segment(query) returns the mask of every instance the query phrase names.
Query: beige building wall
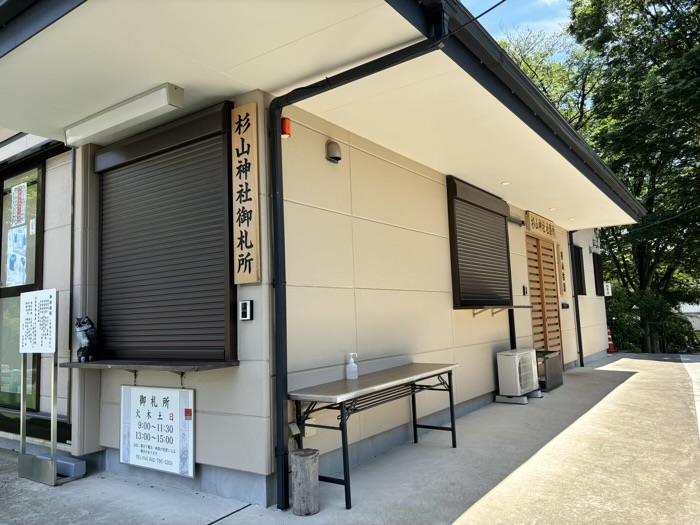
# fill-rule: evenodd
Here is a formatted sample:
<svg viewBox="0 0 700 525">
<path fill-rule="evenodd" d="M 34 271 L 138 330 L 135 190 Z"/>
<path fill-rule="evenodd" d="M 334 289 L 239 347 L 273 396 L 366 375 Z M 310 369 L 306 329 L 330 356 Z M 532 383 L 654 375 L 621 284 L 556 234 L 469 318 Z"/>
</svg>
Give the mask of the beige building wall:
<svg viewBox="0 0 700 525">
<path fill-rule="evenodd" d="M 358 352 L 360 374 L 412 362 L 459 363 L 455 376 L 456 403 L 466 401 L 497 390 L 495 352 L 510 349 L 508 311 L 453 310 L 445 176 L 295 108 L 285 112 L 294 122 L 292 137 L 283 141 L 287 264 L 289 390 L 342 378 L 348 352 Z M 182 386 L 195 389 L 196 419 L 196 462 L 264 475 L 274 472 L 272 407 L 274 372 L 271 361 L 272 297 L 269 228 L 270 191 L 267 173 L 266 126 L 259 125 L 259 147 L 263 261 L 263 284 L 238 287 L 238 299 L 254 299 L 255 321 L 238 323 L 239 368 L 184 374 Z M 74 421 L 83 421 L 85 452 L 102 447 L 119 448 L 119 410 L 121 385 L 181 387 L 180 376 L 169 372 L 139 372 L 137 377 L 126 371 L 104 370 L 97 372 L 74 372 L 74 400 Z M 80 172 L 87 177 L 83 194 L 79 184 L 76 214 L 76 290 L 88 314 L 94 309 L 96 286 L 96 225 L 99 196 L 95 176 L 89 174 L 94 149 L 80 149 L 85 157 Z M 410 421 L 410 402 L 406 399 L 357 415 L 350 420 L 350 442 L 367 438 Z M 524 227 L 509 223 L 513 293 L 515 305 L 530 305 L 521 287 L 527 284 Z M 565 362 L 575 361 L 577 353 L 572 304 L 570 310 L 562 310 Z M 529 309 L 515 310 L 518 349 L 532 347 L 532 332 Z M 448 407 L 445 393 L 427 392 L 418 397 L 419 417 Z M 325 452 L 338 447 L 337 434 L 321 430 L 305 444 Z M 257 101 L 259 123 L 265 122 L 264 108 L 269 98 L 259 91 L 236 99 L 236 105 Z M 330 137 L 341 144 L 343 159 L 338 165 L 325 161 L 325 142 Z M 569 291 L 561 300 L 572 302 L 567 232 L 559 228 L 556 236 L 564 251 Z M 320 415 L 319 423 L 333 423 L 334 414 Z M 96 406 L 79 408 L 89 394 Z M 524 217 L 524 210 L 511 209 L 513 217 Z M 90 425 L 90 414 L 97 416 Z"/>
<path fill-rule="evenodd" d="M 574 235 L 574 244 L 583 248 L 583 254 L 586 294 L 579 297 L 581 323 L 584 357 L 606 351 L 608 347 L 607 338 L 607 326 L 605 304 L 605 297 L 596 295 L 595 281 L 592 254 L 595 233 L 593 229 L 577 231 Z"/>
<path fill-rule="evenodd" d="M 43 289 L 55 288 L 58 292 L 58 340 L 57 361 L 61 363 L 70 360 L 70 332 L 72 325 L 70 317 L 70 268 L 72 175 L 71 152 L 66 152 L 45 161 L 44 249 Z M 52 355 L 42 353 L 40 375 L 40 412 L 51 413 L 51 369 Z M 69 370 L 59 368 L 58 373 L 57 397 L 58 415 L 67 418 L 69 411 Z"/>
<path fill-rule="evenodd" d="M 195 462 L 268 476 L 273 471 L 271 405 L 271 386 L 270 342 L 271 326 L 270 304 L 271 288 L 268 212 L 270 195 L 267 180 L 266 126 L 259 125 L 259 158 L 261 166 L 260 198 L 262 223 L 261 242 L 263 249 L 263 284 L 238 286 L 238 299 L 252 299 L 254 303 L 254 321 L 238 322 L 238 352 L 240 366 L 204 372 L 185 373 L 181 385 L 195 390 Z M 157 371 L 139 371 L 136 377 L 130 371 L 102 370 L 99 397 L 99 445 L 103 447 L 119 448 L 121 385 L 130 385 L 181 388 L 180 374 Z M 235 99 L 236 106 L 252 102 L 258 103 L 258 123 L 265 123 L 265 101 L 262 92 L 257 91 Z"/>
<path fill-rule="evenodd" d="M 347 353 L 358 352 L 360 375 L 409 362 L 459 363 L 455 373 L 456 403 L 496 391 L 495 352 L 510 349 L 508 310 L 453 310 L 445 176 L 293 107 L 284 113 L 294 121 L 292 137 L 283 141 L 287 265 L 289 390 L 343 378 Z M 350 442 L 361 440 L 410 421 L 409 399 L 405 399 L 362 413 L 350 419 Z M 529 304 L 529 299 L 523 296 L 522 285 L 527 283 L 524 228 L 512 224 L 509 228 L 515 304 Z M 448 407 L 446 394 L 431 392 L 417 396 L 419 417 Z M 529 347 L 533 343 L 529 309 L 517 312 L 518 347 Z M 337 434 L 321 431 L 304 443 L 325 452 L 338 447 Z M 336 165 L 325 160 L 325 144 L 329 137 L 341 144 L 343 160 Z M 319 422 L 332 423 L 335 414 L 319 414 Z"/>
<path fill-rule="evenodd" d="M 568 231 L 557 226 L 556 237 L 558 255 L 563 261 L 565 277 L 565 284 L 563 294 L 560 287 L 560 310 L 562 331 L 563 349 L 563 362 L 567 367 L 578 366 L 579 360 L 579 353 L 576 327 L 575 308 L 576 308 L 573 295 L 573 281 Z M 563 304 L 567 304 L 569 308 L 563 308 Z M 559 284 L 561 288 L 561 279 Z"/>
<path fill-rule="evenodd" d="M 530 306 L 529 291 L 529 279 L 527 265 L 526 240 L 526 229 L 524 225 L 519 225 L 509 221 L 508 228 L 512 288 L 513 296 L 513 302 L 515 306 Z M 529 308 L 518 308 L 513 310 L 518 349 L 527 349 L 533 347 L 531 312 Z M 525 220 L 525 211 L 511 205 L 510 214 L 514 219 Z M 528 290 L 526 296 L 523 289 L 524 285 Z"/>
</svg>

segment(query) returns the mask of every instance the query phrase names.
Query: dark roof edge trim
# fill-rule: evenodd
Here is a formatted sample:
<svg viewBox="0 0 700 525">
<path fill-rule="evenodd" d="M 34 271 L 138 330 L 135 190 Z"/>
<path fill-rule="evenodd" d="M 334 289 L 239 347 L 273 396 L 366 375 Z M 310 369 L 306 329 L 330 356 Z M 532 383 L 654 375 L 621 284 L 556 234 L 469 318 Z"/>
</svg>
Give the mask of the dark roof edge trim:
<svg viewBox="0 0 700 525">
<path fill-rule="evenodd" d="M 87 0 L 40 0 L 21 12 L 6 24 L 0 32 L 0 59 L 66 15 Z"/>
<path fill-rule="evenodd" d="M 454 35 L 464 44 L 500 79 L 549 127 L 586 163 L 594 174 L 620 198 L 626 209 L 633 218 L 640 218 L 646 215 L 646 210 L 605 163 L 591 148 L 588 144 L 570 125 L 566 120 L 483 27 L 476 20 Z M 462 25 L 474 17 L 461 3 L 453 0 L 445 0 L 445 3 L 454 8 L 456 23 Z"/>
<path fill-rule="evenodd" d="M 21 132 L 20 132 L 11 136 L 4 140 L 0 141 L 0 149 L 14 142 L 27 135 L 27 133 Z"/>
<path fill-rule="evenodd" d="M 5 171 L 16 172 L 21 171 L 30 165 L 60 154 L 70 150 L 71 149 L 61 142 L 53 140 L 49 140 L 19 153 L 0 162 L 0 175 L 5 176 Z"/>
</svg>

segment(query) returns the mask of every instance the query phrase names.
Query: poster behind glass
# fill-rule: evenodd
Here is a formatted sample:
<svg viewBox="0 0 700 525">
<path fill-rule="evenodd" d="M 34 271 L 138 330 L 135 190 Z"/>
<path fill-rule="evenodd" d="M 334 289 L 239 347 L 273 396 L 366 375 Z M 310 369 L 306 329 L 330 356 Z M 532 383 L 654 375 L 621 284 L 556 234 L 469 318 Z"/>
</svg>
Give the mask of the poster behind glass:
<svg viewBox="0 0 700 525">
<path fill-rule="evenodd" d="M 36 230 L 38 185 L 38 171 L 34 169 L 4 181 L 3 185 L 2 236 L 0 287 L 7 288 L 33 284 L 35 279 Z"/>
</svg>

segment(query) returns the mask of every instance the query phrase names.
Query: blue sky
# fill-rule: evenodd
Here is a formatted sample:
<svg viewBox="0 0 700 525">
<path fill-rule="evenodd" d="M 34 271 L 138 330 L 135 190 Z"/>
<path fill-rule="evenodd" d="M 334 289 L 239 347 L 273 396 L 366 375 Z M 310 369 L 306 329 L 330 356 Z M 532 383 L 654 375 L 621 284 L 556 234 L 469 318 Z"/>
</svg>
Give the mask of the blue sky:
<svg viewBox="0 0 700 525">
<path fill-rule="evenodd" d="M 505 32 L 510 31 L 516 27 L 529 27 L 536 30 L 543 30 L 547 32 L 555 32 L 561 29 L 562 25 L 569 21 L 568 0 L 507 0 L 506 2 L 478 20 L 497 40 L 501 38 Z M 496 3 L 499 0 L 460 0 L 473 15 L 477 16 Z"/>
</svg>

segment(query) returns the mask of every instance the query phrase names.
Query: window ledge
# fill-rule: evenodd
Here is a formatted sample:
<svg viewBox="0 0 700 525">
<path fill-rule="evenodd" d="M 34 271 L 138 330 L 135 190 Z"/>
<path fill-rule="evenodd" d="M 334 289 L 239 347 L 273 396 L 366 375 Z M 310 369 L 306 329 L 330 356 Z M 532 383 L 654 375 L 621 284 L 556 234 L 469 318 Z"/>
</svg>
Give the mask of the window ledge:
<svg viewBox="0 0 700 525">
<path fill-rule="evenodd" d="M 473 310 L 498 310 L 521 309 L 532 309 L 532 305 L 496 305 L 492 306 L 482 305 L 477 306 L 457 306 L 453 307 L 454 309 Z"/>
<path fill-rule="evenodd" d="M 173 363 L 164 361 L 112 360 L 98 360 L 89 362 L 73 362 L 61 363 L 58 367 L 67 368 L 98 369 L 112 369 L 132 371 L 144 370 L 165 371 L 178 373 L 206 371 L 211 370 L 239 366 L 239 361 L 219 361 L 215 362 L 209 361 L 186 361 Z"/>
</svg>

